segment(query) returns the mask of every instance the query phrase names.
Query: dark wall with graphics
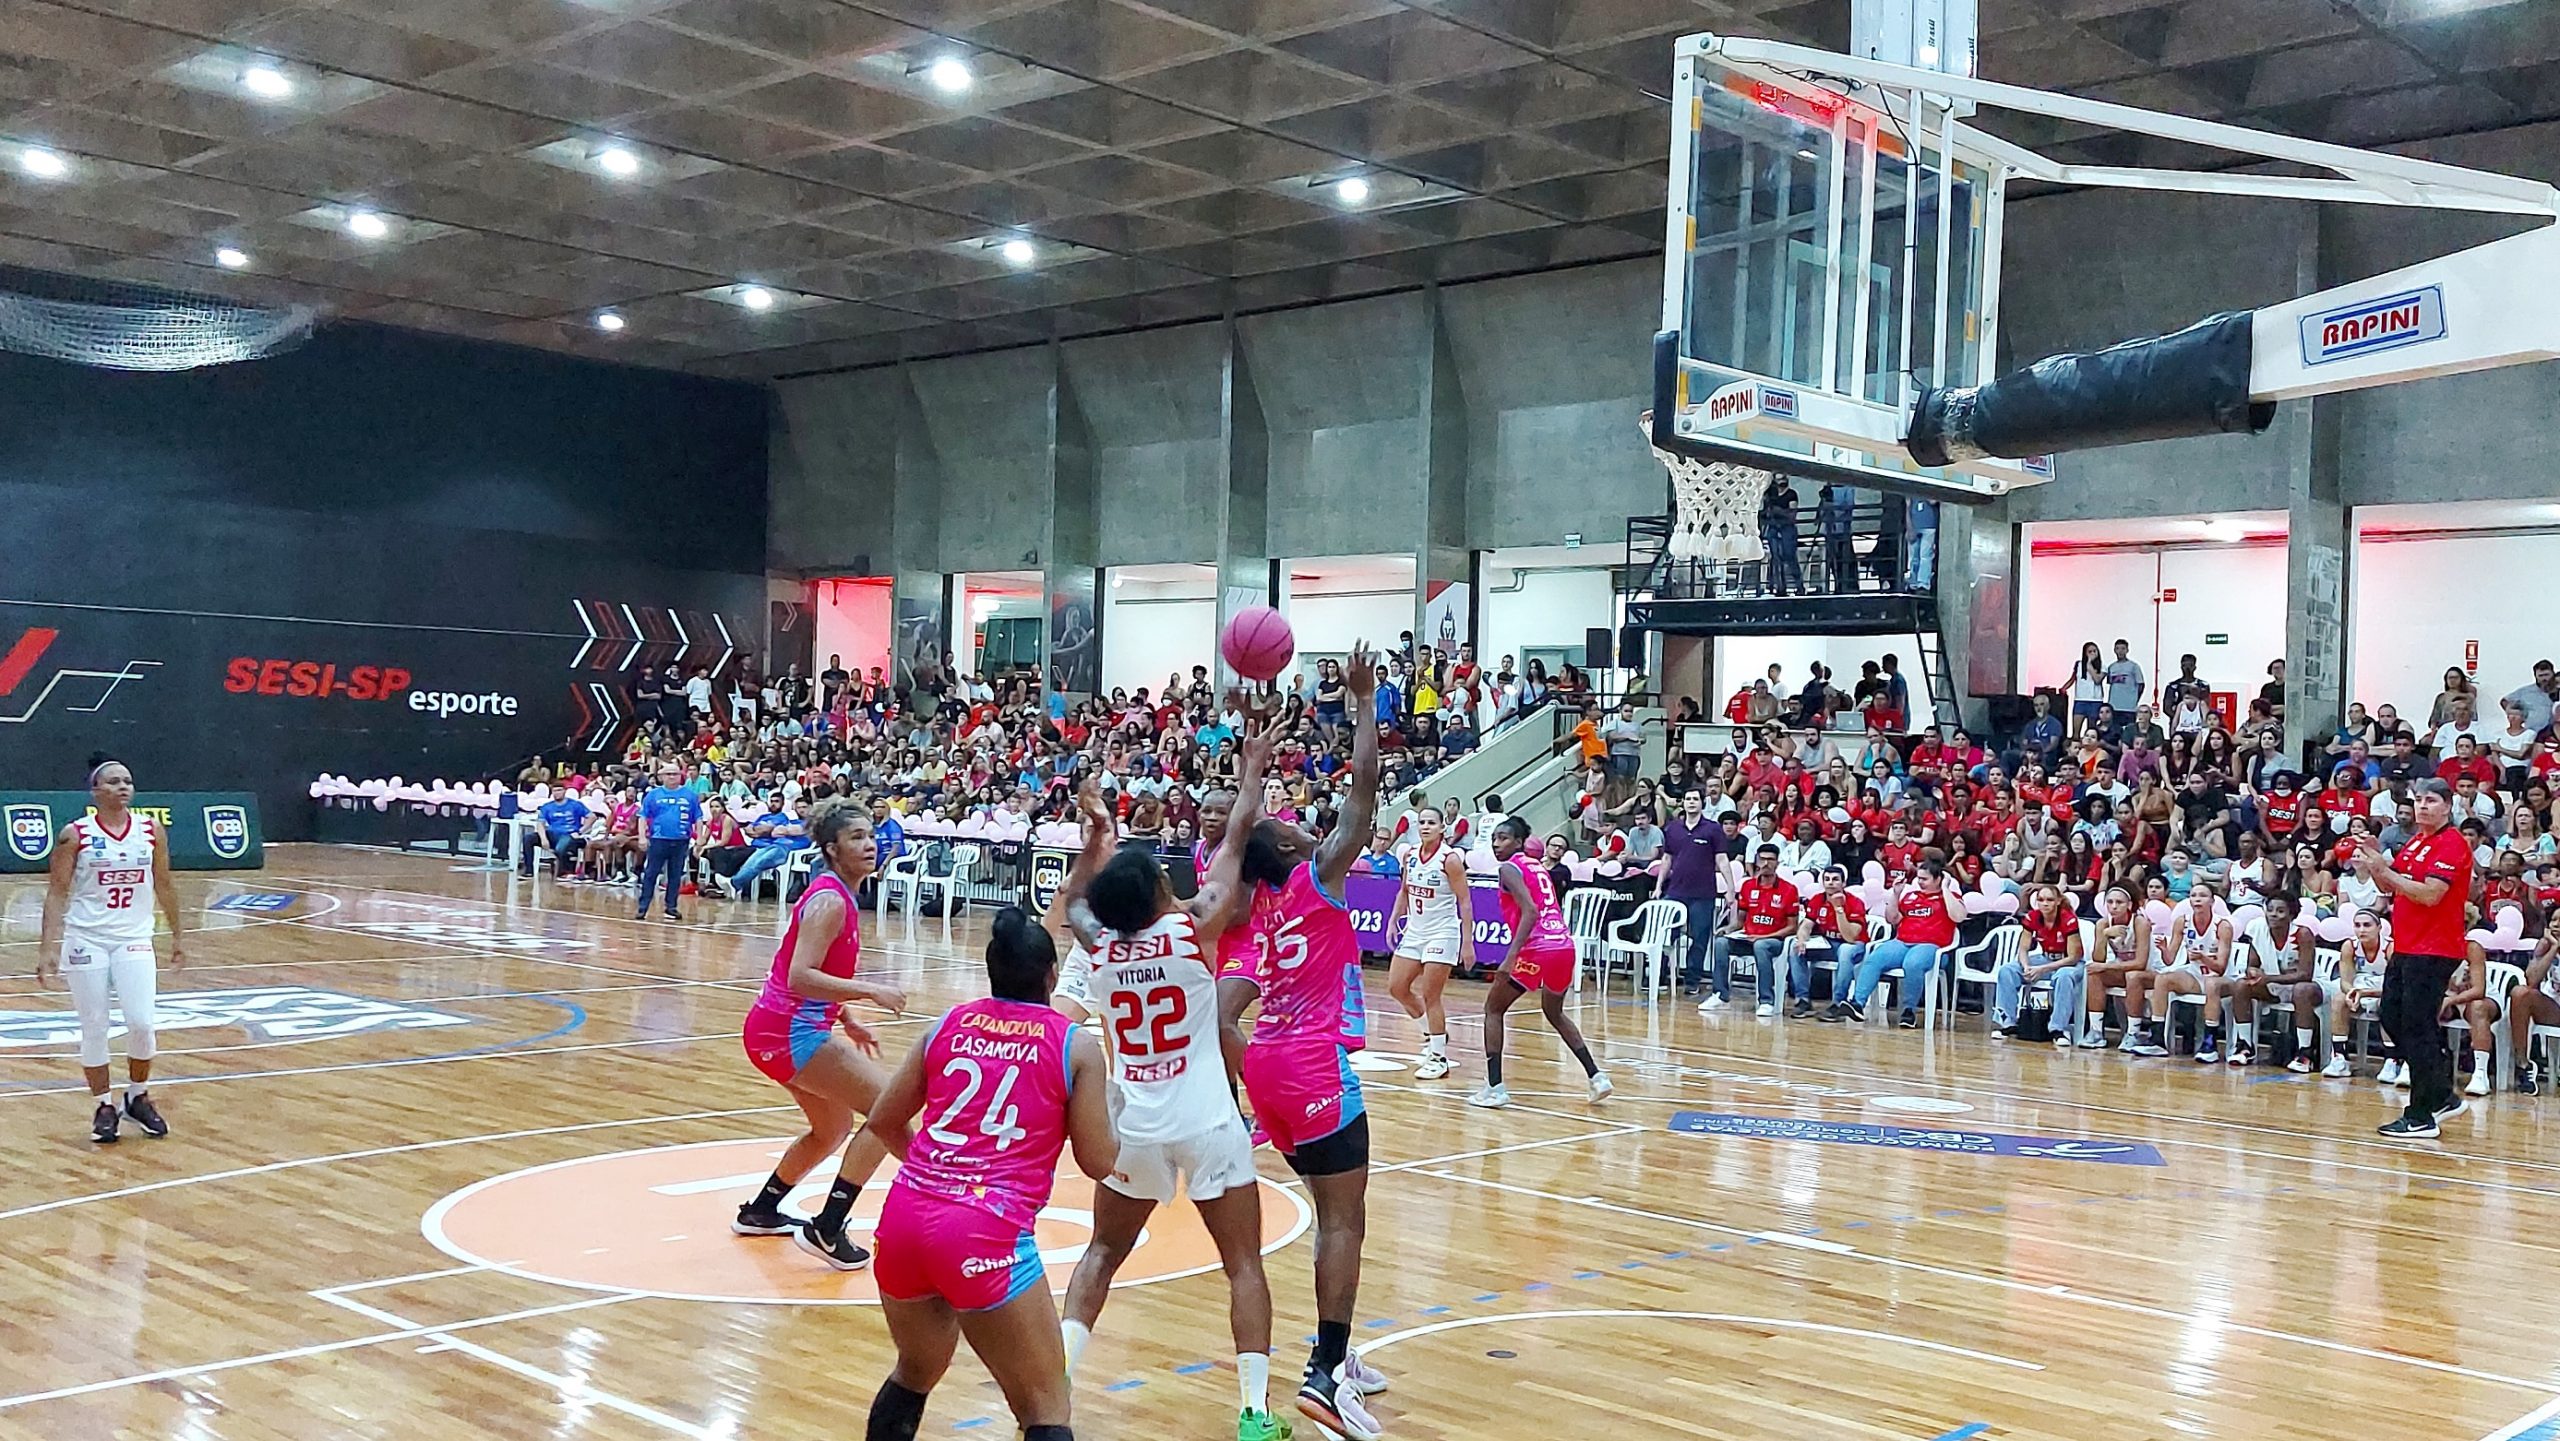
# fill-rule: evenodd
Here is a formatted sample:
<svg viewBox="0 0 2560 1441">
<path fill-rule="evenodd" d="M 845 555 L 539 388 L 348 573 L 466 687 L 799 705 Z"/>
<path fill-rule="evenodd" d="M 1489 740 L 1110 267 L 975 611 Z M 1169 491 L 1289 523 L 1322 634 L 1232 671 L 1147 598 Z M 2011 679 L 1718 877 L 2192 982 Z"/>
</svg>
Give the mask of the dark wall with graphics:
<svg viewBox="0 0 2560 1441">
<path fill-rule="evenodd" d="M 75 786 L 92 749 L 126 757 L 145 788 L 258 792 L 271 839 L 304 835 L 316 772 L 473 780 L 575 736 L 579 747 L 618 752 L 634 667 L 709 665 L 764 642 L 765 396 L 760 389 L 370 327 L 340 324 L 287 357 L 176 375 L 128 375 L 0 354 L 0 788 Z"/>
</svg>

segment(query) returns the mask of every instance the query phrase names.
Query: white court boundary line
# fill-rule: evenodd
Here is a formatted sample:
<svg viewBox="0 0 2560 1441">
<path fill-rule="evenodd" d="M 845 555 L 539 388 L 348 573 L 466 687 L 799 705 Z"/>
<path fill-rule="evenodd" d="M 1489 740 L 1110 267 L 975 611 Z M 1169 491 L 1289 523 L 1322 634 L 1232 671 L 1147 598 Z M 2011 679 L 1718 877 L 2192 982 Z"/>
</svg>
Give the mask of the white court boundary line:
<svg viewBox="0 0 2560 1441">
<path fill-rule="evenodd" d="M 591 1296 L 576 1300 L 432 1327 L 409 1327 L 294 1348 L 136 1374 L 50 1390 L 0 1398 L 0 1410 L 170 1380 L 191 1379 L 245 1367 L 299 1359 L 411 1339 L 435 1339 L 439 1332 L 458 1331 L 615 1304 L 629 1297 Z"/>
<path fill-rule="evenodd" d="M 650 1146 L 564 1159 L 487 1177 L 444 1196 L 430 1207 L 420 1221 L 420 1233 L 436 1249 L 468 1267 L 568 1289 L 602 1293 L 628 1298 L 761 1306 L 877 1306 L 877 1297 L 820 1298 L 713 1295 L 616 1286 L 602 1282 L 575 1280 L 520 1268 L 517 1263 L 493 1261 L 468 1252 L 446 1234 L 443 1218 L 456 1206 L 484 1189 L 532 1175 L 631 1156 L 736 1145 L 764 1141 L 778 1147 L 787 1142 L 780 1138 L 733 1138 L 671 1145 Z M 1270 1179 L 1257 1177 L 1261 1184 L 1280 1192 L 1295 1207 L 1295 1220 L 1284 1235 L 1262 1243 L 1261 1254 L 1268 1256 L 1287 1248 L 1312 1228 L 1314 1217 L 1310 1202 Z M 1118 1290 L 1189 1278 L 1220 1270 L 1221 1263 L 1214 1261 L 1197 1267 L 1133 1280 L 1115 1279 L 1111 1289 Z"/>
<path fill-rule="evenodd" d="M 2556 1417 L 2560 1417 L 2560 1398 L 2555 1400 L 2484 1437 L 2482 1441 L 2513 1441 Z"/>
<path fill-rule="evenodd" d="M 460 1327 L 442 1327 L 425 1333 L 430 1339 L 449 1349 L 554 1389 L 563 1405 L 573 1408 L 582 1404 L 599 1406 L 698 1441 L 728 1441 L 730 1433 L 690 1422 L 604 1389 L 586 1379 L 552 1372 L 449 1333 Z M 356 1287 L 317 1290 L 309 1293 L 318 1299 L 382 1324 L 410 1330 L 418 1325 L 388 1311 L 350 1298 L 343 1290 L 366 1289 L 381 1283 L 364 1283 Z M 603 1298 L 598 1304 L 626 1298 Z"/>
<path fill-rule="evenodd" d="M 1968 1271 L 1841 1246 L 1800 1248 L 1809 1254 L 1861 1261 L 2181 1323 L 2194 1323 L 2194 1315 L 2101 1295 L 2062 1285 L 2036 1285 L 2002 1276 Z M 2502 1384 L 2545 1395 L 2560 1393 L 2560 1386 L 2424 1358 L 2222 1319 L 2217 1323 L 2225 1329 L 2271 1340 L 2290 1342 L 2337 1353 L 2416 1367 L 2438 1373 Z M 1436 1169 L 1419 1169 L 1418 1174 L 1452 1182 L 1658 1221 L 1748 1240 L 1773 1240 L 1773 1235 L 1715 1222 L 1621 1204 L 1595 1196 L 1575 1196 Z"/>
<path fill-rule="evenodd" d="M 1727 1325 L 1817 1332 L 1893 1343 L 2027 1371 L 2043 1371 L 2048 1368 L 2039 1363 L 1922 1338 L 1841 1325 L 1785 1318 L 1710 1312 L 1664 1311 L 1624 1308 L 1594 1308 L 1501 1313 L 1444 1320 L 1392 1332 L 1354 1348 L 1363 1355 L 1391 1345 L 1453 1330 L 1526 1321 L 1601 1318 L 1627 1318 L 1701 1321 Z"/>
<path fill-rule="evenodd" d="M 208 925 L 195 927 L 189 934 L 202 936 L 247 929 L 259 926 L 285 923 L 305 918 L 297 916 L 264 916 L 215 927 Z M 294 890 L 296 895 L 312 900 L 330 901 L 329 909 L 313 914 L 326 915 L 343 908 L 345 902 L 336 896 L 310 895 Z M 43 938 L 39 935 L 32 939 L 0 941 L 0 948 L 40 946 Z M 289 886 L 279 884 L 278 890 L 291 890 Z M 42 888 L 38 886 L 27 886 L 31 890 Z"/>
<path fill-rule="evenodd" d="M 169 1178 L 107 1191 L 53 1199 L 0 1212 L 0 1222 L 67 1208 L 198 1184 L 309 1167 L 470 1145 L 577 1133 L 622 1127 L 769 1114 L 798 1110 L 797 1104 L 789 1104 L 666 1114 L 570 1124 L 446 1138 L 289 1159 L 209 1173 Z"/>
<path fill-rule="evenodd" d="M 186 1076 L 154 1076 L 150 1084 L 156 1089 L 183 1086 L 422 1066 L 629 1049 L 737 1038 L 735 1029 L 681 1036 L 636 1038 L 627 1040 L 542 1047 L 495 1048 L 455 1054 L 342 1063 L 304 1067 Z M 56 1087 L 33 1087 L 0 1092 L 0 1101 L 87 1091 L 85 1085 L 68 1084 Z M 873 1027 L 897 1022 L 864 1022 Z"/>
</svg>

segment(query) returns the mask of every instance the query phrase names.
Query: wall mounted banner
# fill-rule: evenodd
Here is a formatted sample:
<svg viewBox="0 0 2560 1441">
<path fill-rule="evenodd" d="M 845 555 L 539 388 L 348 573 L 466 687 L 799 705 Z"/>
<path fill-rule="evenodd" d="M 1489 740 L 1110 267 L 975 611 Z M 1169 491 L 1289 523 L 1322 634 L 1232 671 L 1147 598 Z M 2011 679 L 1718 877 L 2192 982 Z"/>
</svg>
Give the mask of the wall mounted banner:
<svg viewBox="0 0 2560 1441">
<path fill-rule="evenodd" d="M 154 817 L 169 837 L 171 866 L 177 870 L 252 869 L 263 866 L 263 840 L 257 796 L 244 792 L 138 793 L 133 807 Z M 0 791 L 1 872 L 38 873 L 47 869 L 54 837 L 73 820 L 90 812 L 87 791 Z"/>
<path fill-rule="evenodd" d="M 1400 878 L 1355 872 L 1345 878 L 1344 897 L 1354 934 L 1363 953 L 1383 955 L 1392 950 L 1387 937 L 1387 920 L 1396 902 L 1401 885 Z M 1511 927 L 1503 921 L 1500 885 L 1490 877 L 1471 877 L 1469 889 L 1471 915 L 1473 919 L 1472 964 L 1487 969 L 1500 967 L 1512 940 Z"/>
</svg>

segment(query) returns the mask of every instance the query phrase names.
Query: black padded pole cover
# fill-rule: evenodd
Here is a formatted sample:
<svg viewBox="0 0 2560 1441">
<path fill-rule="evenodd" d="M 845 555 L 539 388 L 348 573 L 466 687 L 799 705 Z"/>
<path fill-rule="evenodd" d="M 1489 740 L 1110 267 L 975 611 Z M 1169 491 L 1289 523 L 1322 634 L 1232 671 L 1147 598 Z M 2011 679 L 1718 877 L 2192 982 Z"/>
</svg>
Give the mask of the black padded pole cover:
<svg viewBox="0 0 2560 1441">
<path fill-rule="evenodd" d="M 2243 311 L 2213 316 L 2170 335 L 2123 343 L 2100 352 L 2060 354 L 1976 388 L 1926 390 L 1921 395 L 1904 445 L 1918 463 L 1934 467 L 1988 456 L 2014 459 L 2187 436 L 2262 431 L 2273 422 L 2275 404 L 2251 401 L 2252 313 Z"/>
</svg>

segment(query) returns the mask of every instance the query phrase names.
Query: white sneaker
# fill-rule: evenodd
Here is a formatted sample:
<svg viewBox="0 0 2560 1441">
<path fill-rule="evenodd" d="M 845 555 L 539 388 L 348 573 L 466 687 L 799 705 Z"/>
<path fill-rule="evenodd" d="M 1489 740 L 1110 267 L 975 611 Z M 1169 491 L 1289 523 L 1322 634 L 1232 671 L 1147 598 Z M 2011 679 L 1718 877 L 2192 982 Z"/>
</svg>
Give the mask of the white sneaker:
<svg viewBox="0 0 2560 1441">
<path fill-rule="evenodd" d="M 2480 1097 L 2490 1095 L 2492 1091 L 2492 1079 L 2488 1066 L 2483 1064 L 2475 1067 L 2466 1089 L 2466 1094 L 2473 1097 Z"/>
<path fill-rule="evenodd" d="M 2055 1032 L 2051 1038 L 2051 1044 L 2057 1049 L 2069 1049 L 2073 1043 L 2068 1033 L 2062 1032 Z"/>
<path fill-rule="evenodd" d="M 1362 1396 L 1380 1394 L 1388 1390 L 1391 1384 L 1388 1376 L 1367 1363 L 1355 1349 L 1347 1353 L 1346 1360 L 1339 1373 L 1342 1379 L 1355 1387 Z"/>
<path fill-rule="evenodd" d="M 1778 1013 L 1778 1008 L 1774 1003 L 1762 1002 L 1756 1005 L 1754 1013 L 1757 1018 L 1774 1018 Z"/>
<path fill-rule="evenodd" d="M 1481 1088 L 1468 1097 L 1468 1104 L 1484 1108 L 1505 1108 L 1512 1102 L 1506 1086 L 1495 1084 Z"/>
<path fill-rule="evenodd" d="M 1730 1003 L 1726 999 L 1711 994 L 1699 1002 L 1698 1009 L 1702 1012 L 1713 1012 L 1727 1009 Z"/>
<path fill-rule="evenodd" d="M 2103 1026 L 2086 1030 L 2080 1037 L 2076 1045 L 2083 1049 L 2104 1049 L 2108 1044 Z"/>
<path fill-rule="evenodd" d="M 1425 1053 L 1418 1061 L 1414 1073 L 1417 1079 L 1430 1080 L 1446 1077 L 1452 1071 L 1452 1065 L 1446 1056 L 1433 1053 Z"/>
<path fill-rule="evenodd" d="M 2319 1073 L 2325 1078 L 2347 1078 L 2352 1076 L 2353 1070 L 2352 1064 L 2344 1052 L 2334 1054 Z"/>
<path fill-rule="evenodd" d="M 1596 1102 L 1608 1099 L 1614 1092 L 1614 1085 L 1605 1071 L 1593 1074 L 1589 1079 L 1588 1083 L 1591 1099 Z"/>
<path fill-rule="evenodd" d="M 2378 1084 L 2384 1086 L 2406 1085 L 2406 1070 L 2404 1062 L 2396 1058 L 2385 1061 L 2376 1078 Z"/>
</svg>

